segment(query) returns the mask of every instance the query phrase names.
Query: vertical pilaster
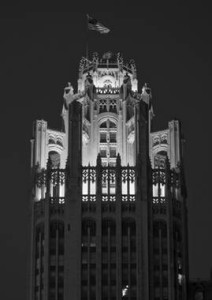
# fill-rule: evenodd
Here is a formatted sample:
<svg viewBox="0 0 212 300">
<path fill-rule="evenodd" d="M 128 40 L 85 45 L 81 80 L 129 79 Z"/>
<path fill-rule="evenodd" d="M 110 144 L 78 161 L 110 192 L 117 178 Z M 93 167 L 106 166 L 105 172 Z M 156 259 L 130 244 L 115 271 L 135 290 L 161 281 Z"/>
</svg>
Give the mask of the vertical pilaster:
<svg viewBox="0 0 212 300">
<path fill-rule="evenodd" d="M 122 116 L 122 165 L 125 166 L 127 165 L 126 152 L 127 154 L 127 142 L 126 129 L 127 113 L 127 107 L 126 100 L 122 102 L 122 109 L 123 107 Z"/>
<path fill-rule="evenodd" d="M 171 182 L 170 165 L 167 157 L 165 166 L 166 182 L 166 188 L 165 192 L 167 204 L 167 234 L 168 254 L 168 299 L 173 300 L 174 298 L 174 250 L 173 229 L 173 199 L 171 191 Z"/>
<path fill-rule="evenodd" d="M 152 171 L 150 159 L 149 157 L 148 162 L 148 167 L 149 171 L 148 174 L 149 174 L 148 179 L 148 187 L 149 185 L 148 194 L 148 200 L 149 198 L 148 205 L 148 225 L 149 229 L 148 233 L 149 245 L 149 252 L 148 250 L 149 256 L 149 300 L 155 299 L 154 298 L 153 282 L 154 278 L 154 270 L 153 251 L 153 211 L 152 204 L 153 206 L 152 185 Z"/>
<path fill-rule="evenodd" d="M 181 217 L 181 221 L 182 225 L 181 226 L 182 238 L 181 243 L 182 243 L 181 247 L 182 251 L 182 276 L 183 274 L 182 283 L 182 294 L 183 300 L 187 299 L 188 290 L 189 274 L 189 267 L 188 246 L 188 230 L 187 221 L 188 223 L 187 216 L 187 205 L 186 201 L 187 193 L 185 185 L 185 181 L 183 169 L 182 164 L 183 166 L 183 160 L 182 158 L 182 162 L 179 169 L 180 169 L 179 178 L 179 194 L 181 205 L 181 212 L 180 210 Z"/>
<path fill-rule="evenodd" d="M 136 104 L 135 119 L 135 133 L 136 143 L 137 165 L 137 170 L 136 206 L 136 222 L 137 228 L 136 232 L 137 246 L 137 280 L 138 284 L 137 295 L 138 300 L 149 300 L 149 255 L 148 222 L 148 200 L 149 202 L 148 195 L 149 195 L 148 191 L 150 187 L 148 187 L 149 170 L 148 163 L 149 158 L 148 123 L 148 105 L 142 101 Z"/>
<path fill-rule="evenodd" d="M 29 270 L 29 291 L 28 289 L 29 295 L 28 294 L 29 300 L 33 300 L 34 298 L 35 278 L 35 219 L 34 215 L 35 207 L 35 202 L 34 197 L 35 191 L 35 187 L 34 185 L 36 184 L 34 178 L 35 180 L 35 167 L 33 168 L 31 168 L 31 175 L 30 173 L 31 179 L 31 188 L 30 207 L 30 227 L 31 231 L 30 240 L 30 245 Z"/>
<path fill-rule="evenodd" d="M 96 284 L 96 299 L 102 300 L 102 237 L 102 217 L 101 206 L 102 196 L 101 198 L 102 192 L 102 173 L 101 160 L 100 153 L 97 157 L 97 161 L 96 166 L 97 164 L 96 171 Z"/>
<path fill-rule="evenodd" d="M 121 209 L 122 199 L 122 189 L 121 184 L 122 186 L 121 169 L 121 162 L 120 155 L 118 154 L 116 162 L 116 287 L 117 285 L 116 292 L 116 298 L 117 300 L 121 300 L 122 298 L 122 213 Z"/>
<path fill-rule="evenodd" d="M 37 120 L 35 123 L 34 136 L 35 134 L 35 151 L 34 162 L 36 165 L 38 162 L 41 168 L 45 168 L 46 166 L 46 136 L 47 126 L 47 122 L 43 120 Z"/>
<path fill-rule="evenodd" d="M 123 128 L 124 128 L 123 125 L 123 110 L 121 109 L 122 107 L 122 103 L 120 99 L 118 114 L 117 131 L 117 154 L 118 152 L 121 158 L 122 160 L 123 158 Z"/>
<path fill-rule="evenodd" d="M 82 199 L 81 167 L 82 135 L 81 104 L 74 100 L 69 106 L 69 143 L 67 167 L 66 171 L 67 175 L 66 185 L 65 208 L 65 249 L 64 258 L 65 256 L 64 265 L 65 278 L 64 287 L 64 299 L 68 299 L 77 300 L 81 299 L 81 203 Z"/>
<path fill-rule="evenodd" d="M 56 257 L 55 274 L 55 300 L 58 300 L 58 294 L 59 286 L 58 288 L 59 280 L 59 233 L 60 235 L 59 228 L 59 222 L 57 223 L 56 234 L 56 246 L 55 244 L 56 252 Z"/>
<path fill-rule="evenodd" d="M 170 160 L 171 168 L 176 168 L 178 163 L 180 163 L 180 127 L 179 122 L 178 120 L 174 120 L 170 122 L 169 121 L 169 125 L 170 145 Z"/>
<path fill-rule="evenodd" d="M 44 283 L 44 298 L 45 300 L 48 299 L 49 293 L 49 233 L 50 235 L 49 226 L 49 215 L 50 195 L 51 175 L 51 166 L 49 161 L 48 160 L 47 167 L 47 176 L 46 181 L 47 189 L 45 198 L 44 203 L 44 280 L 43 285 Z"/>
<path fill-rule="evenodd" d="M 184 277 L 183 280 L 183 300 L 187 299 L 188 290 L 189 278 L 189 265 L 188 246 L 188 227 L 187 222 L 188 224 L 187 215 L 187 209 L 185 201 L 186 201 L 184 197 L 182 203 L 182 241 L 183 245 L 182 250 L 183 254 L 182 269 Z"/>
<path fill-rule="evenodd" d="M 44 283 L 43 281 L 44 287 L 44 299 L 48 299 L 49 291 L 49 204 L 50 198 L 49 200 L 49 195 L 47 195 L 45 200 L 44 207 L 44 213 L 45 217 L 44 226 Z"/>
<path fill-rule="evenodd" d="M 107 272 L 108 272 L 107 276 L 107 280 L 108 296 L 108 300 L 112 299 L 111 298 L 111 267 L 110 263 L 111 259 L 111 225 L 108 221 L 107 226 Z"/>
</svg>

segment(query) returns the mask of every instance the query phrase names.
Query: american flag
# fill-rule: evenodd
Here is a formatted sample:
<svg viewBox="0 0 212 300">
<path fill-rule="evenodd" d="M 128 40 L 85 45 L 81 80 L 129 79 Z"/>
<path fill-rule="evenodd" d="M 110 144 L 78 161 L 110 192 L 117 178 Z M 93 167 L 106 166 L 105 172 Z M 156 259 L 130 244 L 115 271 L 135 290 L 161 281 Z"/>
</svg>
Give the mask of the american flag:
<svg viewBox="0 0 212 300">
<path fill-rule="evenodd" d="M 97 21 L 97 20 L 93 18 L 88 15 L 87 16 L 88 28 L 89 30 L 93 30 L 97 31 L 102 34 L 105 34 L 110 32 L 110 29 L 106 27 L 102 24 Z"/>
</svg>

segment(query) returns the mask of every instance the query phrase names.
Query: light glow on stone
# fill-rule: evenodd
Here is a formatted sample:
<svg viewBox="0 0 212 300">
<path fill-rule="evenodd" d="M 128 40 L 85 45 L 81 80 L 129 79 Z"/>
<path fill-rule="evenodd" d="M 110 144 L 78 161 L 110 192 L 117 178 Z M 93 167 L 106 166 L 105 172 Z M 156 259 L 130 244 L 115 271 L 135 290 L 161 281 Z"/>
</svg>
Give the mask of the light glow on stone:
<svg viewBox="0 0 212 300">
<path fill-rule="evenodd" d="M 128 291 L 129 286 L 127 285 L 126 284 L 125 288 L 122 289 L 122 297 L 126 296 L 126 295 Z"/>
</svg>

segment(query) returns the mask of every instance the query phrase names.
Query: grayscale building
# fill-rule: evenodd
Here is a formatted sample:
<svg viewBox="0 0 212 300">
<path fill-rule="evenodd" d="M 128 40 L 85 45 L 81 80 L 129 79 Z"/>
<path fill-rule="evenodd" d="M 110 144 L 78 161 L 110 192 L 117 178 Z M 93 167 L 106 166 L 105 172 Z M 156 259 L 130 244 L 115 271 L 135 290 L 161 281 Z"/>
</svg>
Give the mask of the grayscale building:
<svg viewBox="0 0 212 300">
<path fill-rule="evenodd" d="M 50 128 L 45 120 L 37 120 L 34 124 L 31 149 L 32 191 L 31 203 L 32 211 L 31 237 L 30 300 L 119 300 L 123 299 L 136 300 L 176 300 L 187 299 L 188 272 L 186 191 L 184 179 L 181 126 L 178 120 L 171 120 L 163 131 L 152 132 L 151 125 L 154 116 L 151 91 L 146 83 L 139 93 L 135 62 L 132 60 L 125 64 L 121 55 L 108 52 L 101 57 L 95 52 L 91 60 L 82 57 L 79 68 L 78 90 L 75 94 L 71 83 L 64 89 L 62 113 L 63 126 L 58 131 Z"/>
</svg>

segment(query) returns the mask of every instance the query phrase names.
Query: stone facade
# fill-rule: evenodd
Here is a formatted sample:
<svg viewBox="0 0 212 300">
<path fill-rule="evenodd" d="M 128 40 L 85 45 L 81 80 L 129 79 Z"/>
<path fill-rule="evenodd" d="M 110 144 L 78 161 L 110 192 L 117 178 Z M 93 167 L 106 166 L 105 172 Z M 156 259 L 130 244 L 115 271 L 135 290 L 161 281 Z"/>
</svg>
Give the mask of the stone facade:
<svg viewBox="0 0 212 300">
<path fill-rule="evenodd" d="M 166 130 L 151 132 L 151 123 L 154 115 L 153 111 L 151 90 L 146 83 L 139 94 L 136 67 L 134 61 L 125 64 L 120 54 L 114 55 L 109 52 L 100 57 L 95 53 L 91 60 L 83 58 L 80 63 L 78 85 L 78 90 L 75 94 L 70 82 L 64 90 L 64 102 L 61 115 L 63 120 L 63 131 L 56 131 L 48 128 L 46 121 L 40 120 L 36 121 L 34 127 L 34 135 L 31 141 L 31 164 L 33 184 L 31 201 L 32 205 L 32 216 L 30 288 L 29 300 L 102 300 L 129 299 L 133 300 L 164 299 L 187 299 L 188 270 L 186 189 L 184 179 L 181 129 L 179 120 L 170 121 Z"/>
</svg>

